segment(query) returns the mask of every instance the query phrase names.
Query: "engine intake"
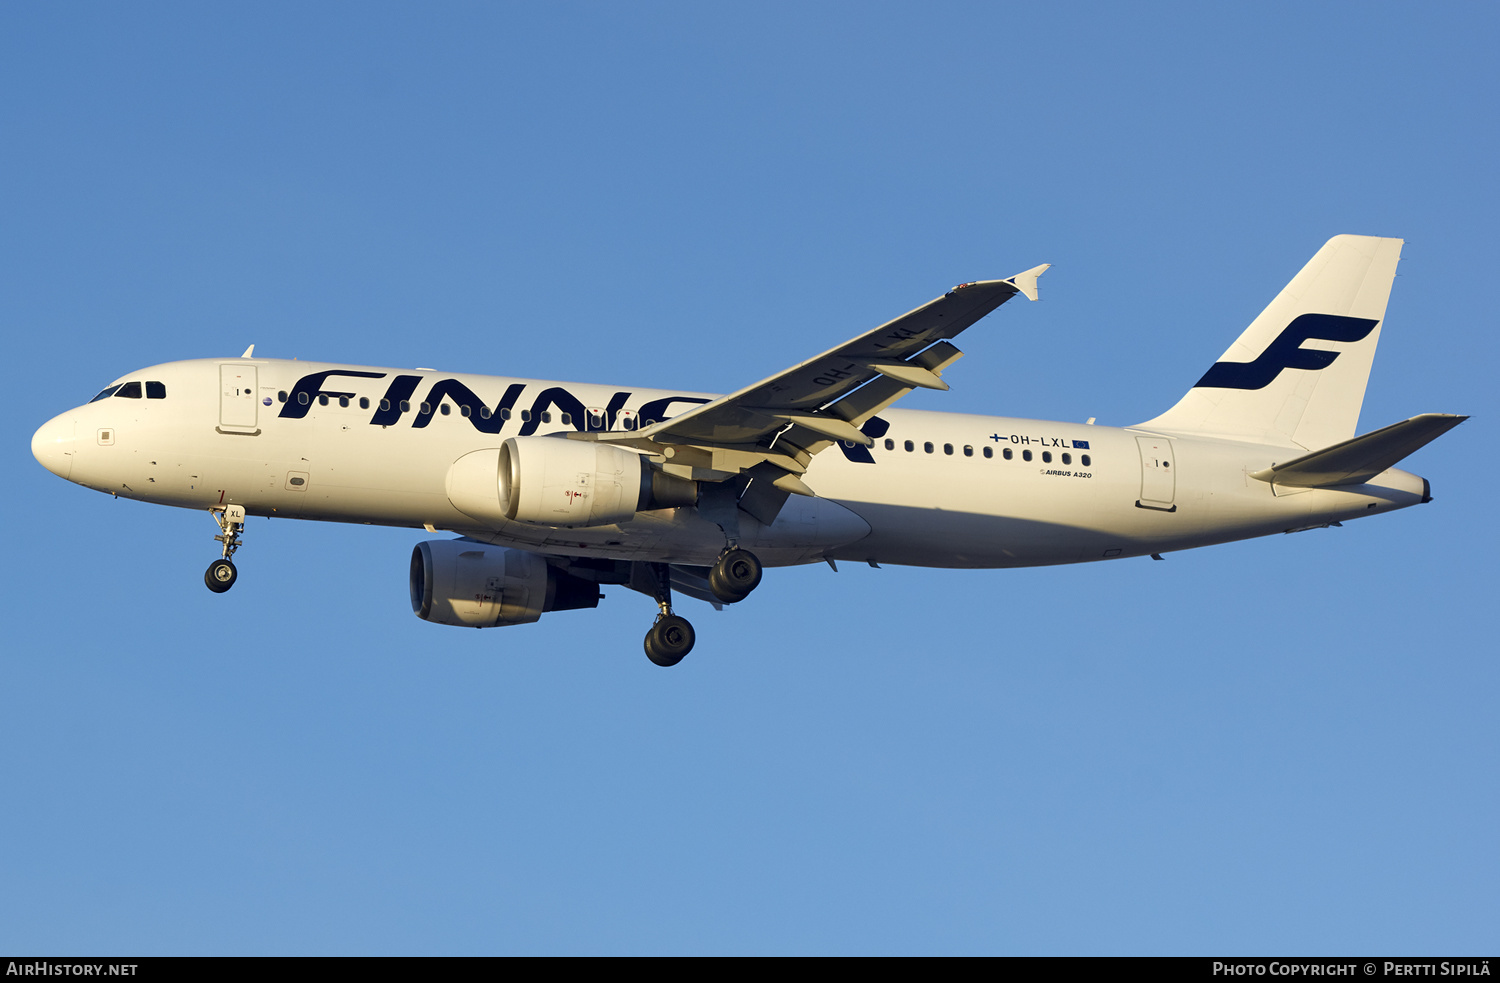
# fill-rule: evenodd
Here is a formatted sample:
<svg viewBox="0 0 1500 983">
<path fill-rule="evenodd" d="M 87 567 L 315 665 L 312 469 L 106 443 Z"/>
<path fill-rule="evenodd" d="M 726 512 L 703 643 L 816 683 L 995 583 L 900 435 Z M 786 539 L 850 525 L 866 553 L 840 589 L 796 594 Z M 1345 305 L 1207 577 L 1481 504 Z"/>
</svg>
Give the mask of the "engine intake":
<svg viewBox="0 0 1500 983">
<path fill-rule="evenodd" d="M 458 626 L 481 628 L 533 623 L 545 612 L 597 607 L 601 597 L 597 584 L 550 566 L 543 557 L 529 552 L 458 540 L 437 540 L 418 543 L 411 554 L 410 591 L 414 614 L 426 621 Z"/>
</svg>

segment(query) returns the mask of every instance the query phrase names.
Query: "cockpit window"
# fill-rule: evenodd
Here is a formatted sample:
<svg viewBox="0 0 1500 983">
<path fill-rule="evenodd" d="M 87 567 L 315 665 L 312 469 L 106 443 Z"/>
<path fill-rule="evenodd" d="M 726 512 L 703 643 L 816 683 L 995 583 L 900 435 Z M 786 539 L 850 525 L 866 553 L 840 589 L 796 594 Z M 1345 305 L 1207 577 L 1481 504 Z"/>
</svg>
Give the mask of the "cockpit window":
<svg viewBox="0 0 1500 983">
<path fill-rule="evenodd" d="M 111 397 L 120 388 L 119 384 L 114 386 L 108 387 L 100 392 L 88 402 L 97 401 Z"/>
<path fill-rule="evenodd" d="M 149 399 L 162 399 L 166 398 L 166 389 L 163 383 L 156 381 L 147 381 L 145 384 L 146 396 Z"/>
<path fill-rule="evenodd" d="M 116 398 L 127 398 L 138 399 L 142 398 L 142 394 L 141 383 L 139 381 L 122 384 L 114 394 Z"/>
</svg>

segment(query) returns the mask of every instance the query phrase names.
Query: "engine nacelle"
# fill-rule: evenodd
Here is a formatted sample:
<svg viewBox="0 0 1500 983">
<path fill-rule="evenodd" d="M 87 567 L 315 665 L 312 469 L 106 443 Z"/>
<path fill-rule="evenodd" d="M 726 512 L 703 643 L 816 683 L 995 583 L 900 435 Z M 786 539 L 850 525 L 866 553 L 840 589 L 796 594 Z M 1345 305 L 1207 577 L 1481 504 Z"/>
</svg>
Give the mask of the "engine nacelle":
<svg viewBox="0 0 1500 983">
<path fill-rule="evenodd" d="M 495 627 L 536 622 L 543 612 L 597 607 L 600 596 L 597 585 L 550 566 L 543 557 L 529 552 L 458 540 L 421 541 L 413 550 L 410 569 L 410 588 L 413 611 L 419 617 L 430 622 L 467 627 Z"/>
<path fill-rule="evenodd" d="M 546 436 L 509 438 L 499 447 L 471 452 L 454 463 L 447 475 L 447 493 L 452 504 L 465 514 L 494 523 L 506 520 L 558 527 L 610 525 L 628 520 L 638 511 L 696 504 L 697 483 L 652 470 L 642 455 L 614 445 Z"/>
</svg>

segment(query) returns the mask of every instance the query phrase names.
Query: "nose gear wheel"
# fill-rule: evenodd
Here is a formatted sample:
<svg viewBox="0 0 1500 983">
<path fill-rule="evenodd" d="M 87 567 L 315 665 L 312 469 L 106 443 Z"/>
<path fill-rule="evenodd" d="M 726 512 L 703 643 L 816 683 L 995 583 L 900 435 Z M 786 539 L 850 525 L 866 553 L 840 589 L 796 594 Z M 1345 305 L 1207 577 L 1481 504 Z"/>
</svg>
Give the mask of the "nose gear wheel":
<svg viewBox="0 0 1500 983">
<path fill-rule="evenodd" d="M 237 570 L 232 562 L 226 559 L 219 559 L 210 564 L 205 574 L 205 584 L 212 591 L 216 593 L 222 593 L 230 589 L 237 579 Z"/>
</svg>

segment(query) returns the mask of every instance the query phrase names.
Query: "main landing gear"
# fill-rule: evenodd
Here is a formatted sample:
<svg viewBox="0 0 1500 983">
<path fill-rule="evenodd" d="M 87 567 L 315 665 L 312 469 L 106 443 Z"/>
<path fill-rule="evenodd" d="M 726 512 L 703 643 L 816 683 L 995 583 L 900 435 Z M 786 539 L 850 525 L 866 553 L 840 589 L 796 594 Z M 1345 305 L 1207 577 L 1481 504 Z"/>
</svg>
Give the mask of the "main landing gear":
<svg viewBox="0 0 1500 983">
<path fill-rule="evenodd" d="M 204 577 L 206 586 L 215 593 L 222 593 L 229 590 L 237 579 L 237 569 L 230 559 L 241 544 L 239 538 L 244 529 L 245 511 L 243 506 L 231 505 L 226 507 L 210 509 L 210 513 L 222 531 L 215 539 L 223 544 L 223 556 L 209 565 Z"/>
<path fill-rule="evenodd" d="M 648 658 L 654 664 L 664 667 L 675 666 L 691 651 L 695 642 L 695 634 L 690 622 L 672 613 L 670 578 L 670 566 L 662 563 L 637 563 L 632 566 L 631 588 L 654 597 L 660 609 L 658 617 L 644 638 L 644 648 Z"/>
<path fill-rule="evenodd" d="M 644 647 L 649 660 L 658 666 L 667 667 L 675 666 L 690 652 L 695 643 L 695 633 L 691 625 L 685 618 L 663 611 L 645 636 Z"/>
<path fill-rule="evenodd" d="M 632 565 L 630 587 L 654 597 L 661 611 L 644 640 L 644 648 L 650 662 L 663 667 L 675 666 L 692 651 L 695 641 L 695 631 L 687 620 L 673 613 L 671 599 L 671 567 L 662 563 L 637 563 Z M 714 597 L 725 603 L 735 603 L 747 597 L 760 583 L 763 571 L 760 561 L 751 552 L 735 547 L 725 551 L 707 574 L 708 586 Z"/>
<path fill-rule="evenodd" d="M 761 582 L 763 571 L 760 561 L 749 551 L 735 547 L 724 551 L 710 571 L 708 579 L 711 590 L 718 599 L 726 603 L 734 603 L 745 599 Z"/>
</svg>

